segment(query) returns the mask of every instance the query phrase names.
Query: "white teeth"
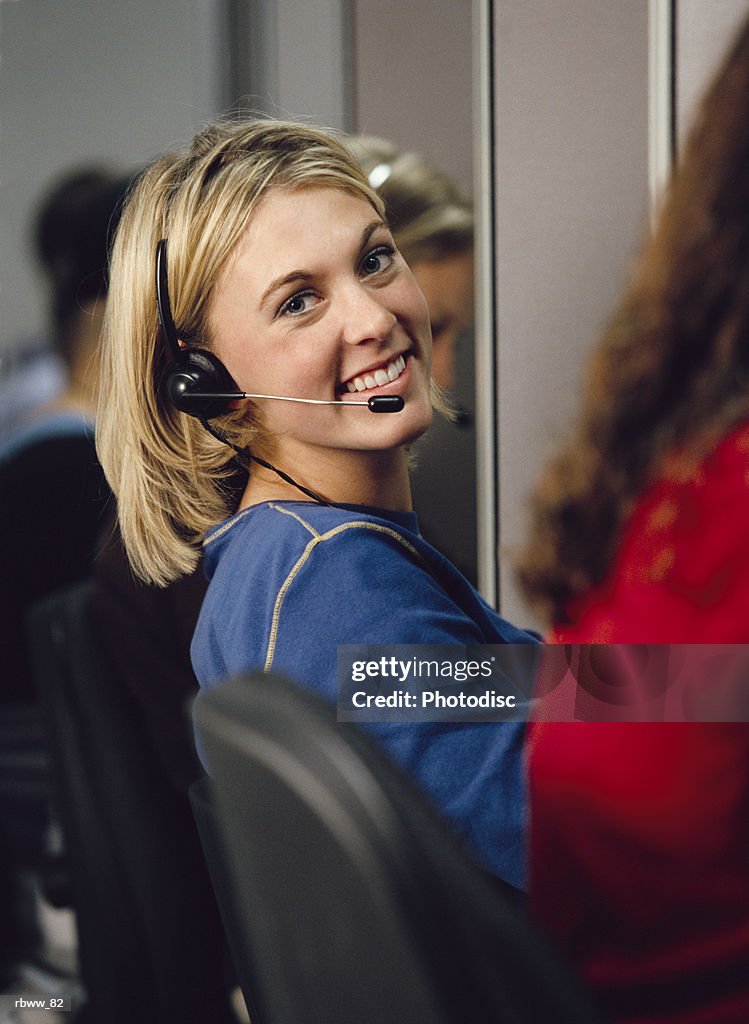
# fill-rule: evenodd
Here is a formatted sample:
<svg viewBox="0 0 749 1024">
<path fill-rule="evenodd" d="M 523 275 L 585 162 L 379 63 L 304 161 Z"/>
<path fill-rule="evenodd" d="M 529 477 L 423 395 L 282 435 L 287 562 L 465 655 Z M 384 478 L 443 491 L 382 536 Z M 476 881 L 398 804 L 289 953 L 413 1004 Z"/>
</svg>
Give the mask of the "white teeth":
<svg viewBox="0 0 749 1024">
<path fill-rule="evenodd" d="M 366 374 L 362 377 L 358 376 L 347 382 L 346 387 L 349 393 L 369 389 L 386 384 L 398 378 L 405 368 L 406 362 L 404 356 L 400 355 L 390 362 L 386 368 L 379 368 L 372 374 Z"/>
</svg>

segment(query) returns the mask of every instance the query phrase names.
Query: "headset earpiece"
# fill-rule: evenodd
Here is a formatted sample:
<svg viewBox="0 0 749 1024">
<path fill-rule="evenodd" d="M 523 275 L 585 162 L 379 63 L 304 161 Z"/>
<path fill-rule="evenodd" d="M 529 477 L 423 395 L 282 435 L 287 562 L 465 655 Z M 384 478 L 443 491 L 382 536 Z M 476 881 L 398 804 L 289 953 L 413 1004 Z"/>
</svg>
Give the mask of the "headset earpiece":
<svg viewBox="0 0 749 1024">
<path fill-rule="evenodd" d="M 167 369 L 162 388 L 166 400 L 180 411 L 203 420 L 214 418 L 227 412 L 233 398 L 227 397 L 233 393 L 241 394 L 228 371 L 218 358 L 205 349 L 180 347 L 177 331 L 172 315 L 168 289 L 166 254 L 166 239 L 158 242 L 156 253 L 156 288 L 158 317 L 164 341 L 171 355 L 172 363 Z"/>
<path fill-rule="evenodd" d="M 221 361 L 210 352 L 200 349 L 184 349 L 179 363 L 170 367 L 165 378 L 163 388 L 168 401 L 180 411 L 202 419 L 211 419 L 221 415 L 228 411 L 232 400 L 225 397 L 228 392 L 237 391 L 236 385 Z"/>
</svg>

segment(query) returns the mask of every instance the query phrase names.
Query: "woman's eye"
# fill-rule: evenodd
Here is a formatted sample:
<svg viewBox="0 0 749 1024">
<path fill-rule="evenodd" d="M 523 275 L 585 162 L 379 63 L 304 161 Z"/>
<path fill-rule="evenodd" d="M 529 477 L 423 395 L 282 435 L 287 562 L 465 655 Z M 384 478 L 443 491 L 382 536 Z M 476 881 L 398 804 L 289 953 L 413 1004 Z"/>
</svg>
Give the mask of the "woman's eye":
<svg viewBox="0 0 749 1024">
<path fill-rule="evenodd" d="M 307 312 L 313 306 L 315 298 L 314 292 L 308 291 L 296 293 L 283 303 L 278 312 L 278 316 L 290 315 L 293 316 Z"/>
<path fill-rule="evenodd" d="M 362 261 L 361 265 L 362 273 L 366 276 L 370 276 L 381 272 L 385 270 L 392 264 L 394 253 L 394 249 L 390 246 L 380 246 L 367 254 Z"/>
</svg>

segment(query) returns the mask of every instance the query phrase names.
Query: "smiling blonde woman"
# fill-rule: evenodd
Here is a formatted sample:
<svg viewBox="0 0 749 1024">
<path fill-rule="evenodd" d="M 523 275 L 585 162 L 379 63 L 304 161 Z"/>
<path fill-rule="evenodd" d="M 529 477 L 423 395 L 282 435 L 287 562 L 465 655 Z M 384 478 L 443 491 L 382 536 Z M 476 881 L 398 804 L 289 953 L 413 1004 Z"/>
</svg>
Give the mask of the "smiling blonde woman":
<svg viewBox="0 0 749 1024">
<path fill-rule="evenodd" d="M 402 644 L 532 642 L 532 637 L 499 618 L 457 570 L 421 537 L 411 503 L 407 445 L 426 430 L 431 420 L 431 333 L 425 300 L 394 242 L 380 201 L 346 147 L 327 131 L 285 122 L 253 121 L 209 126 L 186 151 L 161 157 L 141 176 L 124 213 L 113 252 L 98 431 L 101 459 L 118 499 L 122 533 L 133 567 L 142 578 L 161 585 L 192 570 L 201 544 L 209 586 L 193 642 L 192 659 L 202 688 L 214 687 L 230 676 L 254 668 L 280 670 L 333 702 L 336 697 L 336 645 L 349 643 Z M 444 810 L 487 868 L 516 886 L 523 882 L 525 794 L 522 760 L 522 723 L 369 725 L 370 729 Z M 240 494 L 230 486 L 238 462 L 248 471 Z M 373 415 L 383 405 L 398 412 Z"/>
</svg>

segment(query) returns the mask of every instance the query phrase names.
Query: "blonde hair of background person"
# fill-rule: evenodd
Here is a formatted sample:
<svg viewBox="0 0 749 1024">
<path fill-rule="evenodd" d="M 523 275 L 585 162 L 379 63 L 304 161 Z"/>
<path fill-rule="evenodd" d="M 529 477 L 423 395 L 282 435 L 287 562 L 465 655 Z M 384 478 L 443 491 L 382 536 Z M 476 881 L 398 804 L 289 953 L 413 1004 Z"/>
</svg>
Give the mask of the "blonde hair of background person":
<svg viewBox="0 0 749 1024">
<path fill-rule="evenodd" d="M 188 149 L 162 156 L 141 175 L 129 199 L 114 243 L 102 358 L 102 398 L 97 417 L 97 448 L 108 479 L 118 499 L 121 532 L 133 569 L 145 580 L 162 585 L 195 569 L 198 557 L 197 546 L 205 531 L 232 512 L 233 493 L 227 482 L 236 471 L 235 454 L 209 434 L 197 420 L 176 411 L 161 394 L 161 383 L 172 359 L 161 340 L 156 309 L 154 255 L 159 239 L 168 237 L 173 314 L 183 341 L 211 350 L 211 334 L 208 316 L 214 285 L 259 203 L 274 189 L 325 185 L 363 198 L 383 217 L 382 201 L 344 145 L 327 131 L 291 123 L 260 121 L 213 123 L 198 135 Z M 220 427 L 233 443 L 248 448 L 261 437 L 258 422 L 242 407 L 220 418 Z M 433 389 L 433 400 L 439 408 L 440 398 Z"/>
<path fill-rule="evenodd" d="M 452 179 L 414 152 L 402 152 L 390 141 L 371 135 L 351 138 L 347 144 L 366 172 L 370 183 L 384 203 L 387 218 L 399 250 L 408 264 L 427 300 L 432 325 L 433 347 L 432 374 L 438 385 L 448 389 L 454 386 L 455 347 L 459 334 L 471 326 L 474 306 L 473 273 L 474 220 L 471 203 Z"/>
</svg>

